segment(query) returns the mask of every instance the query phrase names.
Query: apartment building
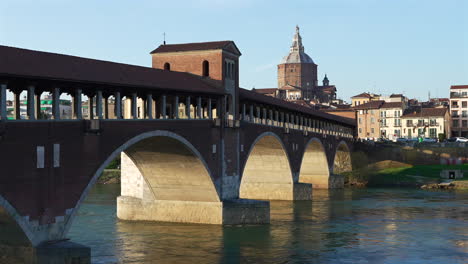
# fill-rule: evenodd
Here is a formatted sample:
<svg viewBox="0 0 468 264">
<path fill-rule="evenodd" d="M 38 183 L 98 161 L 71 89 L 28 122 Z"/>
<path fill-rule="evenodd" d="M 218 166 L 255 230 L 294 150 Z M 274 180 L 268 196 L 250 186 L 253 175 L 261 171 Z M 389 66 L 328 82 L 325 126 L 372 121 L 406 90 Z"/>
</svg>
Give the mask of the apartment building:
<svg viewBox="0 0 468 264">
<path fill-rule="evenodd" d="M 401 132 L 402 126 L 401 117 L 403 113 L 406 108 L 405 102 L 401 101 L 399 102 L 385 102 L 381 105 L 380 110 L 380 133 L 381 137 L 391 140 L 395 140 L 401 136 Z"/>
<path fill-rule="evenodd" d="M 380 137 L 380 108 L 384 103 L 384 101 L 371 101 L 366 103 L 358 105 L 359 106 L 354 107 L 356 113 L 358 132 L 358 138 L 363 139 L 370 140 L 374 140 Z"/>
<path fill-rule="evenodd" d="M 468 137 L 468 85 L 452 85 L 450 88 L 450 104 L 451 128 L 452 136 L 457 136 Z"/>
<path fill-rule="evenodd" d="M 436 108 L 415 108 L 414 110 L 408 111 L 401 117 L 403 130 L 402 131 L 401 137 L 408 138 L 424 137 L 428 137 L 436 139 L 439 137 L 439 134 L 444 134 L 447 138 L 451 136 L 451 128 L 450 115 L 448 109 L 444 107 L 438 107 Z"/>
</svg>

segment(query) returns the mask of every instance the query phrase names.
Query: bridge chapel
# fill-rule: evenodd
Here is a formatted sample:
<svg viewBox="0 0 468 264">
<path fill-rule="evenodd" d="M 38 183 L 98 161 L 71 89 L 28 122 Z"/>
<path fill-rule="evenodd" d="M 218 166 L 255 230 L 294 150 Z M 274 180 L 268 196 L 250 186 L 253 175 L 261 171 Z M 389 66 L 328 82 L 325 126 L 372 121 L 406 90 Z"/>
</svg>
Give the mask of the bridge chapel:
<svg viewBox="0 0 468 264">
<path fill-rule="evenodd" d="M 226 108 L 229 119 L 235 119 L 236 108 L 236 104 L 238 96 L 239 78 L 239 59 L 241 53 L 233 41 L 216 41 L 214 42 L 191 43 L 177 44 L 165 44 L 161 45 L 150 53 L 152 56 L 152 67 L 156 69 L 160 69 L 169 71 L 186 72 L 204 77 L 206 81 L 219 86 L 219 89 L 223 89 L 226 94 L 225 103 Z"/>
</svg>

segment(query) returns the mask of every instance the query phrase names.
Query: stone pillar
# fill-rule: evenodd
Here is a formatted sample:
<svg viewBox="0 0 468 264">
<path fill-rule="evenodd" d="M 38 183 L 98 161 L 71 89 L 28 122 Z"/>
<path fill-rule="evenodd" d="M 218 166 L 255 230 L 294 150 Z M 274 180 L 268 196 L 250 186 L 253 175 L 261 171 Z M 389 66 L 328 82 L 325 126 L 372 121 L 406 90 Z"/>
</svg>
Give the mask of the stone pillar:
<svg viewBox="0 0 468 264">
<path fill-rule="evenodd" d="M 20 99 L 21 91 L 15 91 L 14 94 L 14 110 L 15 114 L 14 115 L 16 120 L 20 120 L 21 118 L 21 114 L 20 103 L 21 105 Z"/>
<path fill-rule="evenodd" d="M 116 119 L 121 119 L 122 117 L 122 104 L 121 95 L 119 91 L 116 91 L 114 95 L 115 99 L 114 106 L 114 113 L 116 117 Z"/>
<path fill-rule="evenodd" d="M 191 118 L 190 113 L 190 109 L 191 103 L 190 96 L 187 96 L 186 101 L 185 110 L 187 118 L 188 119 L 190 119 Z"/>
<path fill-rule="evenodd" d="M 146 102 L 146 118 L 149 119 L 153 119 L 153 100 L 152 93 L 147 93 Z"/>
<path fill-rule="evenodd" d="M 211 121 L 213 119 L 212 108 L 212 99 L 210 98 L 208 98 L 208 104 L 207 102 L 208 106 L 208 117 Z"/>
<path fill-rule="evenodd" d="M 267 124 L 268 119 L 267 116 L 267 112 L 266 108 L 262 108 L 262 117 L 263 121 L 262 119 L 262 124 Z"/>
<path fill-rule="evenodd" d="M 56 120 L 60 120 L 60 89 L 57 87 L 56 86 L 53 90 L 52 95 L 53 99 L 52 112 L 52 118 Z"/>
<path fill-rule="evenodd" d="M 246 107 L 245 102 L 242 106 L 242 120 L 245 121 L 246 119 Z"/>
<path fill-rule="evenodd" d="M 35 119 L 35 87 L 31 85 L 27 87 L 27 113 L 28 119 L 33 120 Z"/>
<path fill-rule="evenodd" d="M 249 120 L 250 122 L 254 122 L 254 109 L 253 105 L 250 105 L 249 108 Z"/>
<path fill-rule="evenodd" d="M 39 93 L 36 93 L 34 97 L 35 103 L 35 108 L 34 112 L 35 112 L 36 119 L 41 119 L 41 98 L 42 92 L 36 91 Z"/>
<path fill-rule="evenodd" d="M 174 96 L 174 101 L 173 114 L 173 118 L 175 119 L 179 119 L 179 96 L 175 95 L 177 96 Z"/>
<path fill-rule="evenodd" d="M 257 106 L 256 109 L 256 116 L 257 120 L 256 123 L 258 123 L 258 120 L 262 119 L 261 118 L 260 111 L 260 107 Z"/>
<path fill-rule="evenodd" d="M 137 119 L 138 118 L 137 113 L 137 93 L 132 93 L 131 102 L 131 115 L 133 119 Z"/>
<path fill-rule="evenodd" d="M 7 85 L 5 84 L 1 84 L 0 87 L 0 119 L 2 120 L 6 120 L 7 118 L 7 112 L 6 97 L 6 93 Z"/>
<path fill-rule="evenodd" d="M 103 99 L 102 95 L 102 91 L 100 90 L 98 90 L 96 94 L 96 114 L 98 119 L 103 119 L 103 114 L 102 99 Z"/>
<path fill-rule="evenodd" d="M 90 120 L 94 119 L 94 96 L 92 95 L 90 96 L 88 96 L 88 104 L 89 118 Z"/>
<path fill-rule="evenodd" d="M 75 112 L 74 113 L 74 118 L 77 119 L 82 119 L 82 90 L 80 89 L 76 89 L 75 91 L 74 104 L 74 108 Z"/>
<path fill-rule="evenodd" d="M 202 101 L 201 97 L 197 97 L 197 117 L 198 119 L 202 119 Z"/>
<path fill-rule="evenodd" d="M 105 119 L 109 119 L 109 97 L 107 96 L 105 97 L 104 98 L 104 117 Z"/>
<path fill-rule="evenodd" d="M 167 109 L 166 104 L 166 95 L 162 95 L 161 98 L 161 113 L 162 117 L 160 118 L 165 119 L 167 118 L 166 107 Z"/>
</svg>

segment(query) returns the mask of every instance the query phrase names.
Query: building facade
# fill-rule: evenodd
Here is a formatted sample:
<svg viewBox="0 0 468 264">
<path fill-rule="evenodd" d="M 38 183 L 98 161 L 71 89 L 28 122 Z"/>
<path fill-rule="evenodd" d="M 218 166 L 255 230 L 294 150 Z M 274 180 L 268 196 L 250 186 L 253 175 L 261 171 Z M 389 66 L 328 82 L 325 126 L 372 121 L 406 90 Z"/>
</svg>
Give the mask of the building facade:
<svg viewBox="0 0 468 264">
<path fill-rule="evenodd" d="M 381 130 L 380 113 L 380 108 L 384 103 L 384 101 L 372 101 L 353 107 L 356 112 L 357 130 L 357 135 L 359 139 L 374 140 L 381 137 L 380 130 Z"/>
<path fill-rule="evenodd" d="M 405 102 L 384 102 L 380 108 L 380 133 L 381 137 L 391 140 L 395 140 L 401 136 L 402 132 L 402 122 L 401 117 L 403 113 L 406 108 Z"/>
<path fill-rule="evenodd" d="M 450 113 L 452 122 L 451 126 L 452 132 L 452 136 L 468 137 L 468 85 L 452 85 L 450 88 Z"/>
<path fill-rule="evenodd" d="M 431 138 L 438 139 L 440 134 L 443 134 L 447 138 L 451 136 L 451 132 L 450 115 L 448 109 L 444 107 L 440 107 L 436 108 L 417 108 L 412 111 L 408 111 L 401 117 L 402 129 L 403 127 L 401 137 L 408 138 L 408 139 L 420 137 L 427 137 Z"/>
</svg>

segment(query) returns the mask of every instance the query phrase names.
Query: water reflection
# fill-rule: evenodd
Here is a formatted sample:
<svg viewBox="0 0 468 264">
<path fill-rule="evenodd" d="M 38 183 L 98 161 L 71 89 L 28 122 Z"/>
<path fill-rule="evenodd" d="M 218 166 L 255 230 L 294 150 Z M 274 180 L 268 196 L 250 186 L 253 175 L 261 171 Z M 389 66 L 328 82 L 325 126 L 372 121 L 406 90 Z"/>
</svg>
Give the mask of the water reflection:
<svg viewBox="0 0 468 264">
<path fill-rule="evenodd" d="M 135 222 L 118 221 L 115 217 L 115 197 L 119 192 L 118 186 L 97 186 L 81 209 L 70 233 L 71 238 L 75 241 L 92 247 L 93 262 L 98 263 L 359 263 L 468 263 L 468 193 L 431 192 L 415 190 L 363 189 L 361 190 L 314 190 L 314 200 L 293 202 L 277 201 L 271 202 L 271 225 L 228 226 Z"/>
</svg>

